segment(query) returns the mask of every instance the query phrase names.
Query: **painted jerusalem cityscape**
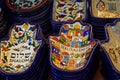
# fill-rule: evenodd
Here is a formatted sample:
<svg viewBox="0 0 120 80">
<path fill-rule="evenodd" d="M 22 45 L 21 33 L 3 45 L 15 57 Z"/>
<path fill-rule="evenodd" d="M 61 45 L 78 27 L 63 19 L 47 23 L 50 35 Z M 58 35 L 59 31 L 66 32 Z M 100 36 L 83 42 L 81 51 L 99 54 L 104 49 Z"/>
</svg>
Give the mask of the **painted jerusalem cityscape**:
<svg viewBox="0 0 120 80">
<path fill-rule="evenodd" d="M 97 43 L 93 40 L 91 40 L 90 34 L 91 30 L 90 32 L 90 27 L 86 26 L 83 25 L 78 22 L 76 22 L 72 24 L 64 24 L 62 27 L 60 31 L 60 36 L 51 36 L 50 39 L 50 48 L 51 60 L 55 66 L 61 69 L 68 70 L 74 70 L 82 68 L 87 62 L 90 56 L 91 52 L 91 51 L 95 45 Z"/>
</svg>

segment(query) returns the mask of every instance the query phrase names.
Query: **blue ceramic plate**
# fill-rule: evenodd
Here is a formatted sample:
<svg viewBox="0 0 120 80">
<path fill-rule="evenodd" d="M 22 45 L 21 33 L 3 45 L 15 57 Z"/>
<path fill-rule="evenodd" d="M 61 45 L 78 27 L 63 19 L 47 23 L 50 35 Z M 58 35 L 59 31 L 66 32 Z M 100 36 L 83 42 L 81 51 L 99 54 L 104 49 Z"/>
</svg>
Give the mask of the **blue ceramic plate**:
<svg viewBox="0 0 120 80">
<path fill-rule="evenodd" d="M 61 0 L 58 1 L 54 0 L 51 6 L 51 11 L 50 9 L 51 14 L 50 12 L 50 17 L 53 28 L 54 31 L 59 32 L 59 30 L 62 25 L 63 24 L 67 22 L 72 22 L 77 20 L 82 21 L 80 20 L 85 21 L 87 21 L 88 15 L 88 11 L 87 13 L 88 9 L 87 11 L 88 7 L 87 0 L 75 0 L 71 1 Z M 54 33 L 57 34 L 59 33 Z M 57 27 L 59 28 L 56 28 Z"/>
<path fill-rule="evenodd" d="M 95 42 L 93 38 L 92 40 L 92 33 L 91 26 L 88 24 L 84 24 L 78 21 L 75 21 L 77 22 L 63 24 L 60 30 L 60 32 L 58 36 L 51 36 L 49 40 L 50 40 L 50 63 L 53 76 L 54 76 L 58 77 L 64 80 L 70 80 L 71 77 L 68 76 L 76 77 L 78 79 L 82 79 L 86 76 L 85 75 L 84 73 L 89 74 L 89 69 L 91 69 L 93 63 L 91 63 L 94 59 L 93 57 L 94 51 L 97 45 L 96 40 Z M 89 47 L 89 51 L 88 48 L 89 45 L 91 45 L 92 48 Z M 86 52 L 84 52 L 79 51 L 82 47 L 82 51 Z M 87 54 L 86 51 L 85 51 L 86 50 L 89 52 Z M 64 75 L 62 76 L 60 77 L 60 75 Z M 79 76 L 76 75 L 79 74 Z M 86 49 L 84 49 L 85 48 L 86 46 Z M 79 50 L 77 50 L 78 48 Z M 75 50 L 75 54 L 74 52 Z M 90 44 L 89 43 L 90 41 Z"/>
<path fill-rule="evenodd" d="M 89 10 L 90 8 L 90 21 L 94 23 L 93 24 L 95 23 L 96 24 L 105 26 L 106 23 L 110 23 L 114 21 L 115 19 L 119 19 L 120 17 L 120 11 L 118 7 L 119 7 L 120 3 L 119 1 L 115 0 L 114 1 L 108 0 L 99 0 L 93 1 L 95 0 L 90 0 L 89 2 L 90 6 Z"/>
<path fill-rule="evenodd" d="M 9 8 L 14 11 L 21 12 L 25 12 L 34 10 L 40 7 L 45 3 L 46 3 L 47 0 L 36 0 L 38 1 L 34 0 L 32 0 L 26 1 L 28 0 L 23 1 L 17 0 L 19 1 L 13 0 L 7 0 L 6 3 Z"/>
<path fill-rule="evenodd" d="M 107 35 L 107 39 L 105 41 L 108 41 L 106 43 L 104 42 L 104 44 L 101 44 L 103 50 L 102 51 L 103 61 L 107 62 L 107 64 L 103 63 L 102 67 L 106 68 L 105 69 L 101 68 L 106 71 L 103 73 L 105 74 L 103 74 L 106 79 L 109 79 L 116 80 L 114 79 L 118 80 L 120 77 L 119 78 L 120 74 L 120 72 L 119 65 L 120 67 L 119 60 L 119 45 L 120 47 L 119 41 L 120 37 L 119 39 L 120 25 L 119 27 L 120 23 L 120 20 L 117 20 L 113 23 L 107 24 L 106 27 L 106 31 L 109 33 L 105 35 Z M 109 75 L 106 75 L 107 74 Z"/>
<path fill-rule="evenodd" d="M 32 68 L 32 64 L 34 64 L 35 60 L 37 57 L 38 53 L 36 52 L 38 52 L 40 47 L 43 43 L 41 42 L 43 42 L 41 37 L 42 37 L 40 33 L 41 33 L 39 27 L 39 25 L 37 24 L 33 24 L 26 23 L 22 24 L 16 24 L 12 26 L 9 36 L 9 39 L 5 40 L 2 40 L 1 43 L 1 56 L 4 56 L 2 57 L 1 58 L 1 62 L 0 60 L 1 66 L 0 65 L 1 69 L 1 73 L 4 73 L 6 75 L 18 75 L 24 73 L 29 72 L 30 68 Z M 9 53 L 9 54 L 6 53 L 10 52 Z"/>
<path fill-rule="evenodd" d="M 12 14 L 10 15 L 14 16 L 19 17 L 17 16 L 24 17 L 29 17 L 34 16 L 38 14 L 41 14 L 42 12 L 50 7 L 51 0 L 49 0 L 40 7 L 32 11 L 22 12 L 14 12 L 13 10 L 9 10 Z M 29 15 L 28 16 L 28 14 L 29 14 Z"/>
</svg>

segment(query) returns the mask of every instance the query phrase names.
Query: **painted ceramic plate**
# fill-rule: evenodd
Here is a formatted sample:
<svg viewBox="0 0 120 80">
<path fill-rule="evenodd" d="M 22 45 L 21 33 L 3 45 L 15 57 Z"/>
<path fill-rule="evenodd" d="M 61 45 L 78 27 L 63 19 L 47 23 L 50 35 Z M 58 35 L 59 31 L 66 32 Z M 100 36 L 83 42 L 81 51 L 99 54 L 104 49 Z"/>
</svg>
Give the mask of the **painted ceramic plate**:
<svg viewBox="0 0 120 80">
<path fill-rule="evenodd" d="M 38 50 L 42 43 L 41 41 L 36 40 L 37 28 L 37 26 L 36 25 L 32 25 L 28 23 L 25 23 L 21 25 L 14 25 L 14 26 L 11 31 L 10 35 L 9 40 L 7 40 L 1 41 L 0 46 L 0 67 L 1 71 L 9 73 L 18 73 L 23 72 L 29 68 L 32 64 L 34 60 Z"/>
<path fill-rule="evenodd" d="M 47 0 L 7 0 L 6 2 L 8 7 L 13 10 L 20 12 L 21 10 L 21 12 L 26 11 L 24 12 L 29 11 L 35 9 L 39 7 L 44 4 Z"/>
<path fill-rule="evenodd" d="M 86 0 L 54 0 L 53 9 L 53 15 L 52 13 L 53 17 L 53 20 L 60 22 L 63 21 L 70 21 L 81 20 L 85 19 L 86 13 Z"/>
<path fill-rule="evenodd" d="M 93 16 L 101 18 L 120 18 L 120 1 L 118 0 L 95 0 L 97 1 L 92 0 L 92 12 Z"/>
<path fill-rule="evenodd" d="M 117 22 L 113 24 L 111 24 L 107 26 L 107 30 L 109 35 L 109 42 L 108 42 L 104 44 L 102 44 L 102 45 L 106 51 L 110 58 L 112 62 L 116 69 L 120 71 L 120 34 L 119 36 L 120 32 L 120 21 Z"/>
<path fill-rule="evenodd" d="M 85 65 L 88 61 L 92 49 L 96 43 L 96 42 L 90 39 L 90 27 L 89 27 L 85 25 L 80 24 L 79 22 L 76 22 L 72 24 L 64 24 L 61 29 L 60 34 L 59 36 L 51 36 L 50 39 L 50 55 L 52 63 L 57 67 L 64 70 L 76 70 L 81 68 L 85 66 Z"/>
</svg>

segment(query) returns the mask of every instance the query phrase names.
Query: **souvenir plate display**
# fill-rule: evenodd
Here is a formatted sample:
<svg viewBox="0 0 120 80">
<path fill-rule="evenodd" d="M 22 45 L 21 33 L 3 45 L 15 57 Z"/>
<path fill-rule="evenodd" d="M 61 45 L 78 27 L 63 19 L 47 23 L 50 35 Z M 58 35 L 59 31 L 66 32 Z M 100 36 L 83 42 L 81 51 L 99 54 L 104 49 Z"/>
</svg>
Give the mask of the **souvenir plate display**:
<svg viewBox="0 0 120 80">
<path fill-rule="evenodd" d="M 120 1 L 118 0 L 95 0 L 97 1 L 92 0 L 92 12 L 93 16 L 101 18 L 120 18 Z"/>
<path fill-rule="evenodd" d="M 79 22 L 76 22 L 72 24 L 64 24 L 61 29 L 60 31 L 60 35 L 58 36 L 51 36 L 50 39 L 50 55 L 52 63 L 57 67 L 64 70 L 76 70 L 81 68 L 84 67 L 88 60 L 90 55 L 93 48 L 96 43 L 94 40 L 91 40 L 91 34 L 90 27 L 89 27 L 85 25 L 80 24 Z"/>
<path fill-rule="evenodd" d="M 8 0 L 6 1 L 9 7 L 13 9 L 18 11 L 22 11 L 34 9 L 37 7 L 39 7 L 47 1 L 48 0 Z"/>
<path fill-rule="evenodd" d="M 11 20 L 14 24 L 15 21 L 16 23 L 23 22 L 27 22 L 25 21 L 30 22 L 40 23 L 41 27 L 43 30 L 42 30 L 44 34 L 48 33 L 47 34 L 52 30 L 52 27 L 50 21 L 50 15 L 49 17 L 50 13 L 50 7 L 52 0 L 6 0 L 6 7 L 8 8 L 7 12 L 8 11 L 10 16 L 9 16 Z"/>
<path fill-rule="evenodd" d="M 36 35 L 37 29 L 36 25 L 34 25 L 27 23 L 25 23 L 21 25 L 14 25 L 14 26 L 11 31 L 10 35 L 9 40 L 7 40 L 1 41 L 0 46 L 0 65 L 1 71 L 9 73 L 18 73 L 22 72 L 26 70 L 30 67 L 34 60 L 36 54 L 38 50 L 42 43 L 42 41 L 40 40 L 36 40 Z"/>
<path fill-rule="evenodd" d="M 53 10 L 52 14 L 53 12 L 52 16 L 54 17 L 52 17 L 54 21 L 60 22 L 63 21 L 70 21 L 81 20 L 85 19 L 86 13 L 86 0 L 54 0 L 53 6 Z"/>
<path fill-rule="evenodd" d="M 120 39 L 120 34 L 119 36 L 120 32 L 120 21 L 119 21 L 115 24 L 109 25 L 108 24 L 107 29 L 109 36 L 109 42 L 102 44 L 102 47 L 105 49 L 109 56 L 115 68 L 119 71 L 120 71 L 120 41 L 119 43 Z"/>
</svg>

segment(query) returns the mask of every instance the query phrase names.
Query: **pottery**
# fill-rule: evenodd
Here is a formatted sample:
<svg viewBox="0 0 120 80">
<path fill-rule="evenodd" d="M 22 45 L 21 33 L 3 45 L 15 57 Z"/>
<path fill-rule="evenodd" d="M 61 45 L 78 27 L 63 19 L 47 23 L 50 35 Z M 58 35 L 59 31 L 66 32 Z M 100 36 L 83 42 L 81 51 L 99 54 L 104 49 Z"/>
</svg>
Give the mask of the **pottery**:
<svg viewBox="0 0 120 80">
<path fill-rule="evenodd" d="M 33 10 L 39 7 L 47 1 L 48 0 L 23 0 L 25 1 L 17 0 L 7 0 L 6 3 L 8 7 L 14 11 L 20 12 L 24 12 L 28 11 Z"/>
<path fill-rule="evenodd" d="M 85 19 L 86 13 L 86 8 L 85 4 L 86 6 L 86 1 L 84 0 L 77 1 L 79 0 L 75 1 L 61 0 L 54 0 L 53 6 L 53 10 L 52 14 L 53 12 L 52 16 L 54 21 L 60 22 L 65 21 L 66 22 L 78 20 L 82 20 Z"/>
<path fill-rule="evenodd" d="M 115 68 L 119 71 L 120 71 L 120 69 L 119 64 L 120 66 L 119 60 L 120 56 L 119 58 L 119 46 L 120 46 L 119 42 L 120 38 L 119 33 L 120 33 L 120 29 L 118 28 L 120 28 L 119 24 L 120 26 L 120 21 L 119 21 L 114 25 L 105 26 L 107 27 L 107 31 L 109 36 L 109 42 L 102 44 L 102 45 L 105 49 L 109 56 Z"/>
<path fill-rule="evenodd" d="M 95 0 L 97 1 L 92 0 L 92 13 L 94 17 L 103 18 L 120 18 L 120 11 L 119 7 L 120 3 L 118 0 L 111 1 L 105 0 Z"/>
<path fill-rule="evenodd" d="M 63 25 L 60 32 L 60 36 L 58 37 L 51 36 L 50 38 L 51 48 L 52 49 L 51 52 L 51 59 L 56 66 L 62 69 L 67 70 L 74 70 L 79 69 L 85 65 L 87 61 L 86 58 L 88 58 L 90 54 L 91 50 L 94 46 L 95 42 L 90 40 L 89 39 L 90 34 L 89 27 L 85 26 L 83 26 L 79 23 L 77 22 L 73 24 L 67 24 Z M 57 59 L 58 56 L 58 61 Z"/>
<path fill-rule="evenodd" d="M 1 41 L 1 60 L 0 65 L 2 66 L 0 66 L 2 71 L 4 72 L 11 73 L 18 73 L 23 72 L 29 68 L 33 62 L 38 49 L 42 43 L 37 41 L 38 40 L 35 40 L 36 33 L 37 29 L 35 25 L 30 25 L 29 23 L 25 23 L 22 25 L 15 25 L 15 27 L 13 27 L 12 32 L 11 30 L 10 36 L 8 41 L 4 40 L 6 41 Z"/>
<path fill-rule="evenodd" d="M 102 67 L 101 72 L 105 78 L 106 80 L 110 79 L 108 80 L 118 80 L 120 77 L 119 78 L 120 74 L 120 71 L 119 64 L 120 66 L 119 61 L 119 35 L 118 33 L 120 32 L 119 29 L 120 20 L 118 20 L 120 19 L 116 20 L 112 23 L 110 23 L 105 26 L 106 34 L 105 34 L 107 38 L 107 39 L 101 42 L 101 55 L 102 61 L 105 63 L 102 63 Z"/>
<path fill-rule="evenodd" d="M 62 24 L 69 22 L 73 22 L 77 20 L 80 21 L 87 21 L 88 15 L 88 4 L 87 2 L 89 1 L 85 0 L 73 0 L 69 1 L 65 0 L 54 0 L 52 3 L 51 9 L 50 12 L 50 17 L 51 21 L 54 34 L 55 34 L 57 35 L 59 31 L 61 26 L 62 26 Z"/>
<path fill-rule="evenodd" d="M 99 61 L 95 57 L 96 50 L 97 44 L 97 42 L 93 39 L 92 38 L 91 26 L 89 24 L 85 24 L 81 22 L 77 21 L 76 21 L 72 23 L 67 23 L 62 25 L 60 30 L 59 35 L 55 36 L 50 36 L 49 42 L 50 46 L 50 57 L 51 73 L 54 80 L 54 78 L 60 80 L 58 79 L 65 80 L 76 80 L 74 79 L 83 80 L 87 80 L 87 75 L 91 73 L 91 77 L 93 76 L 95 70 L 96 70 L 95 66 L 97 66 L 97 61 Z M 92 60 L 93 62 L 95 58 L 96 59 L 95 63 L 92 63 Z M 92 68 L 94 65 L 94 70 L 92 70 Z M 88 78 L 91 79 L 93 79 L 92 78 Z"/>
<path fill-rule="evenodd" d="M 99 0 L 93 1 L 95 0 L 90 0 L 89 3 L 90 7 L 89 8 L 90 14 L 90 18 L 89 19 L 91 24 L 93 25 L 97 25 L 104 26 L 108 23 L 112 23 L 115 19 L 119 19 L 120 17 L 120 13 L 119 15 L 120 11 L 119 6 L 120 2 L 116 0 L 113 1 L 109 0 Z"/>
</svg>

